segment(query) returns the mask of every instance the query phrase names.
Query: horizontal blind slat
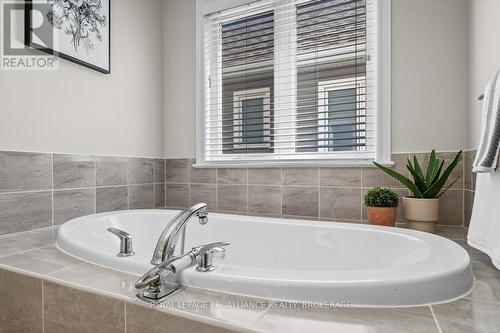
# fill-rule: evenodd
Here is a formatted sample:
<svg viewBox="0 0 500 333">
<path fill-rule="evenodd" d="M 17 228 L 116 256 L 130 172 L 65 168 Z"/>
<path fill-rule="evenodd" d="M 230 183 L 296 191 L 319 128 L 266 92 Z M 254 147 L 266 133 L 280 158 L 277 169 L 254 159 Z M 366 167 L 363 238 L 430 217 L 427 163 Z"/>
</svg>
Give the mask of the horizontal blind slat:
<svg viewBox="0 0 500 333">
<path fill-rule="evenodd" d="M 205 40 L 205 62 L 210 83 L 205 90 L 205 120 L 204 124 L 205 142 L 204 157 L 210 161 L 231 161 L 249 159 L 288 159 L 333 156 L 362 156 L 357 154 L 373 154 L 375 141 L 373 124 L 375 123 L 372 73 L 367 68 L 369 50 L 367 42 L 373 35 L 370 29 L 374 24 L 367 19 L 373 9 L 363 0 L 316 0 L 306 1 L 281 0 L 268 3 L 261 2 L 208 16 Z"/>
</svg>

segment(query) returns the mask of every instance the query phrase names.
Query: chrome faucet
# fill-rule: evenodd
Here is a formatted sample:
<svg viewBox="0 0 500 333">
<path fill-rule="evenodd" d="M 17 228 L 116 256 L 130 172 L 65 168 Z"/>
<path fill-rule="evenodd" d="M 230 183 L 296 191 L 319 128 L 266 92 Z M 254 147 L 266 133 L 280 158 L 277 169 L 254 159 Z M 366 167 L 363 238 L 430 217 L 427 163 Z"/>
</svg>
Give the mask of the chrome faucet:
<svg viewBox="0 0 500 333">
<path fill-rule="evenodd" d="M 158 301 L 178 290 L 180 286 L 176 281 L 176 275 L 183 270 L 192 265 L 198 263 L 196 270 L 199 272 L 210 272 L 214 270 L 214 266 L 212 266 L 212 255 L 222 259 L 225 250 L 223 248 L 231 243 L 226 241 L 207 244 L 195 247 L 189 252 L 177 256 L 173 256 L 160 263 L 145 274 L 135 283 L 135 288 L 143 291 L 136 295 L 143 300 Z"/>
<path fill-rule="evenodd" d="M 186 224 L 192 216 L 196 214 L 200 224 L 204 225 L 208 222 L 207 213 L 207 204 L 203 203 L 199 203 L 182 211 L 173 218 L 167 225 L 160 236 L 153 254 L 151 261 L 152 265 L 157 265 L 173 257 L 174 251 L 180 235 L 184 232 Z"/>
<path fill-rule="evenodd" d="M 135 254 L 133 250 L 132 242 L 132 238 L 130 234 L 120 229 L 111 227 L 106 229 L 108 230 L 107 231 L 113 234 L 119 238 L 120 242 L 120 252 L 116 255 L 120 257 L 125 257 L 132 256 Z"/>
</svg>

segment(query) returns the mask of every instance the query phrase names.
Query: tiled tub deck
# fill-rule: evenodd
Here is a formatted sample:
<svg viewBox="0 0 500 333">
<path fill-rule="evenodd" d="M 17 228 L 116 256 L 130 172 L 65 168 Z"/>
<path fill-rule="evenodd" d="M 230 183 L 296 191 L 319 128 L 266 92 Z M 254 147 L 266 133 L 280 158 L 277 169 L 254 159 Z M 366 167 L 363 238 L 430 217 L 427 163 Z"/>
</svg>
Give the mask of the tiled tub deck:
<svg viewBox="0 0 500 333">
<path fill-rule="evenodd" d="M 155 308 L 136 299 L 133 285 L 137 277 L 103 268 L 74 259 L 59 252 L 54 248 L 55 229 L 53 228 L 0 237 L 0 332 L 93 332 L 234 332 L 360 332 L 366 333 L 437 332 L 449 333 L 500 332 L 500 272 L 493 267 L 486 256 L 466 245 L 464 228 L 455 227 L 439 227 L 439 234 L 455 241 L 465 247 L 472 259 L 476 278 L 476 285 L 473 291 L 463 299 L 447 304 L 414 308 L 372 309 L 345 308 L 341 309 L 308 309 L 278 308 L 269 304 L 251 309 L 238 307 L 216 306 L 238 301 L 242 304 L 252 300 L 243 297 L 188 288 L 171 297 L 167 303 Z"/>
</svg>

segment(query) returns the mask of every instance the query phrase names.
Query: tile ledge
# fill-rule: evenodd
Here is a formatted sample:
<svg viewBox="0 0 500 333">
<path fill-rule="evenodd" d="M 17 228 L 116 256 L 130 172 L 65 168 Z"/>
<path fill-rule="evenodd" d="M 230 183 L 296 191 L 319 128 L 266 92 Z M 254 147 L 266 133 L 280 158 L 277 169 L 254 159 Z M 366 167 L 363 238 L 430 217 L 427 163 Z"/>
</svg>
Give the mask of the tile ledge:
<svg viewBox="0 0 500 333">
<path fill-rule="evenodd" d="M 112 298 L 126 302 L 130 304 L 146 307 L 156 311 L 203 323 L 209 325 L 245 333 L 253 333 L 260 332 L 248 327 L 239 325 L 235 323 L 227 322 L 220 319 L 214 318 L 193 313 L 179 309 L 171 308 L 161 308 L 145 302 L 135 297 L 135 292 L 133 295 L 129 294 L 124 294 L 114 293 L 104 289 L 95 288 L 73 282 L 68 281 L 50 276 L 54 272 L 46 274 L 37 273 L 14 267 L 8 265 L 0 264 L 0 268 L 14 273 L 42 280 L 78 290 L 83 292 L 87 292 L 98 295 Z M 82 264 L 71 266 L 72 267 L 77 266 Z"/>
<path fill-rule="evenodd" d="M 374 169 L 373 161 L 369 160 L 351 161 L 345 161 L 339 160 L 337 161 L 323 161 L 301 162 L 283 162 L 261 163 L 260 162 L 250 163 L 196 163 L 192 165 L 193 168 L 198 169 L 210 169 L 219 168 L 223 169 L 240 168 L 292 168 L 290 167 L 298 168 L 323 167 L 321 168 L 329 167 L 333 168 L 352 167 L 373 167 Z M 378 163 L 387 166 L 395 165 L 393 161 L 383 161 Z"/>
</svg>

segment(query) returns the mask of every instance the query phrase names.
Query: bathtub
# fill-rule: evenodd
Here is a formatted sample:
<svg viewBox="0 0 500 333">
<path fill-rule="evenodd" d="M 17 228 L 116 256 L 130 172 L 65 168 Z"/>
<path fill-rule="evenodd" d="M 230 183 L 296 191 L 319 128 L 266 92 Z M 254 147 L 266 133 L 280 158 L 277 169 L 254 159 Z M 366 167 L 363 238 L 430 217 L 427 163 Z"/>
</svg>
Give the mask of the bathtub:
<svg viewBox="0 0 500 333">
<path fill-rule="evenodd" d="M 461 246 L 440 236 L 404 229 L 355 224 L 269 218 L 210 213 L 208 225 L 200 225 L 195 218 L 187 224 L 185 250 L 198 245 L 219 241 L 230 241 L 231 245 L 227 247 L 225 259 L 215 261 L 216 270 L 208 273 L 197 272 L 193 266 L 179 273 L 179 282 L 185 286 L 276 300 L 300 302 L 324 302 L 330 304 L 347 304 L 360 307 L 388 307 L 415 306 L 446 302 L 462 297 L 473 288 L 473 277 L 469 255 Z M 62 252 L 94 264 L 140 276 L 151 268 L 150 260 L 157 240 L 164 227 L 178 212 L 174 210 L 141 210 L 98 214 L 74 219 L 62 225 L 58 231 L 56 245 Z M 118 257 L 119 239 L 105 230 L 109 227 L 119 228 L 132 235 L 135 255 L 131 257 Z"/>
</svg>

